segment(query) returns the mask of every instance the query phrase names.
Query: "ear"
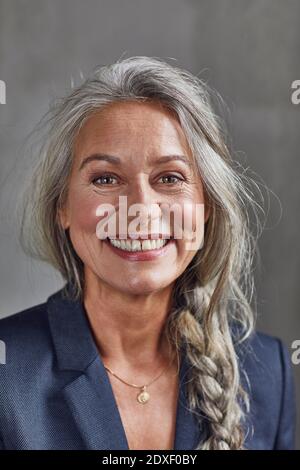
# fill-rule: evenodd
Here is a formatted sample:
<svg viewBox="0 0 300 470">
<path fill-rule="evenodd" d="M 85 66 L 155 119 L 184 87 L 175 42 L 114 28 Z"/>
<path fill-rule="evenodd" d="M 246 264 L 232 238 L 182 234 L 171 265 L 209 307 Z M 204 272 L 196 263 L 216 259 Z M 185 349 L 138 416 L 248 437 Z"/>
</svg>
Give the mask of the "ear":
<svg viewBox="0 0 300 470">
<path fill-rule="evenodd" d="M 64 230 L 68 229 L 70 225 L 68 209 L 65 205 L 63 208 L 58 209 L 57 217 L 58 219 L 59 224 L 61 225 Z"/>
</svg>

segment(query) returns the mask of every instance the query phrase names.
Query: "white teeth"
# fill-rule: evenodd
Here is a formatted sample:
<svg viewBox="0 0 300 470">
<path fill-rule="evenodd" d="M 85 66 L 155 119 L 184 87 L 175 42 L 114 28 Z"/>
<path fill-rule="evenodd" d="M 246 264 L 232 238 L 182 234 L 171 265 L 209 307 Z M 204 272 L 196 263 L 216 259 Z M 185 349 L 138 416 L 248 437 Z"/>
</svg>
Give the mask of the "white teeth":
<svg viewBox="0 0 300 470">
<path fill-rule="evenodd" d="M 159 249 L 165 245 L 168 241 L 168 239 L 148 240 L 122 240 L 108 239 L 109 242 L 114 246 L 120 249 L 127 251 L 144 251 L 156 249 Z"/>
</svg>

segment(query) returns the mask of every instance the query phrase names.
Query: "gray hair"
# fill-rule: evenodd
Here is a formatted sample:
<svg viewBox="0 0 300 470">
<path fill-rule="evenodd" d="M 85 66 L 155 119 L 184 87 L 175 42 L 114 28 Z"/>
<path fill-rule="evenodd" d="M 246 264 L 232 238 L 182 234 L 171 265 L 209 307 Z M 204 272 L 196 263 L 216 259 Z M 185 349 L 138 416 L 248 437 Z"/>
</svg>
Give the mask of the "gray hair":
<svg viewBox="0 0 300 470">
<path fill-rule="evenodd" d="M 49 263 L 56 268 L 74 289 L 75 297 L 81 299 L 83 290 L 83 264 L 73 248 L 68 232 L 63 229 L 58 219 L 58 209 L 63 206 L 68 190 L 68 180 L 72 164 L 74 139 L 78 131 L 92 112 L 117 101 L 139 101 L 156 100 L 176 114 L 190 146 L 195 163 L 201 177 L 210 209 L 210 216 L 205 226 L 204 247 L 198 251 L 189 265 L 175 283 L 172 308 L 166 322 L 165 333 L 178 353 L 181 347 L 185 347 L 190 366 L 187 387 L 190 410 L 199 417 L 199 423 L 206 423 L 207 432 L 204 440 L 198 443 L 197 449 L 243 449 L 245 434 L 243 425 L 245 414 L 249 409 L 248 397 L 241 384 L 241 371 L 239 367 L 235 348 L 237 342 L 242 342 L 252 333 L 254 326 L 254 309 L 250 306 L 254 291 L 251 269 L 257 239 L 250 229 L 250 209 L 254 215 L 257 228 L 259 224 L 257 215 L 259 206 L 252 192 L 252 181 L 232 158 L 227 146 L 221 121 L 214 113 L 211 101 L 212 92 L 201 79 L 161 59 L 140 56 L 125 59 L 97 68 L 92 75 L 66 97 L 56 102 L 47 117 L 47 136 L 41 150 L 29 191 L 25 194 L 21 233 L 21 243 L 26 252 Z M 232 325 L 237 325 L 239 334 L 235 335 Z"/>
</svg>

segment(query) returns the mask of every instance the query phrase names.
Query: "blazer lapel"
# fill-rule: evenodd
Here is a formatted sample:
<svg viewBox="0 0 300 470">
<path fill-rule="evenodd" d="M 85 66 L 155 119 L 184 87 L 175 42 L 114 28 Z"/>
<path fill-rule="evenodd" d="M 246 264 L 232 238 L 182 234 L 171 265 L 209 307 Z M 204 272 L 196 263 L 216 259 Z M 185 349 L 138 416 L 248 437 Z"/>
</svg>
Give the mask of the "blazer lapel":
<svg viewBox="0 0 300 470">
<path fill-rule="evenodd" d="M 128 449 L 127 441 L 108 376 L 102 362 L 92 335 L 91 329 L 83 306 L 80 301 L 74 301 L 64 296 L 64 291 L 60 290 L 48 298 L 47 306 L 49 323 L 57 359 L 58 367 L 61 371 L 76 371 L 75 377 L 70 383 L 70 372 L 66 373 L 67 384 L 61 390 L 63 396 L 70 409 L 76 424 L 87 449 L 103 450 Z"/>
<path fill-rule="evenodd" d="M 127 439 L 120 415 L 107 372 L 99 355 L 83 305 L 80 301 L 74 301 L 64 296 L 63 289 L 49 297 L 47 304 L 48 316 L 59 369 L 67 371 L 78 371 L 74 379 L 63 387 L 62 394 L 68 405 L 87 449 L 104 450 L 129 450 Z M 199 426 L 194 414 L 188 411 L 188 407 L 185 384 L 187 380 L 188 366 L 184 352 L 181 357 L 180 374 L 180 384 L 177 408 L 174 449 L 181 450 L 194 449 L 200 440 L 203 431 Z M 70 377 L 69 372 L 66 377 Z"/>
<path fill-rule="evenodd" d="M 80 431 L 83 439 L 86 444 L 87 449 L 98 450 L 128 450 L 128 444 L 120 416 L 110 385 L 107 379 L 106 373 L 98 357 L 89 366 L 85 372 L 63 389 L 63 394 L 69 406 Z"/>
</svg>

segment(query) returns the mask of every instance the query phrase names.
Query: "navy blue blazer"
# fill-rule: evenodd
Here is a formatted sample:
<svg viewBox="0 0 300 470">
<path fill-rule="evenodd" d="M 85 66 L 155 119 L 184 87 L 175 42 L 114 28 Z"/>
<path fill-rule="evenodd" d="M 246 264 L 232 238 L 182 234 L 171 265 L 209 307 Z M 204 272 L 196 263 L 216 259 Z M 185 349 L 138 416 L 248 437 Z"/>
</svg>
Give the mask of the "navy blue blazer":
<svg viewBox="0 0 300 470">
<path fill-rule="evenodd" d="M 107 373 L 96 347 L 82 302 L 65 299 L 61 290 L 50 296 L 47 302 L 28 309 L 0 321 L 0 339 L 6 343 L 6 364 L 0 365 L 0 449 L 96 449 L 100 450 L 129 449 L 124 429 Z M 281 340 L 256 332 L 243 348 L 238 351 L 238 357 L 248 375 L 250 384 L 251 412 L 247 419 L 246 449 L 294 449 L 295 401 L 289 355 Z M 205 432 L 205 424 L 198 426 L 194 414 L 188 411 L 185 390 L 185 379 L 188 369 L 187 362 L 183 354 L 180 369 L 180 384 L 177 411 L 174 450 L 193 450 Z"/>
</svg>

